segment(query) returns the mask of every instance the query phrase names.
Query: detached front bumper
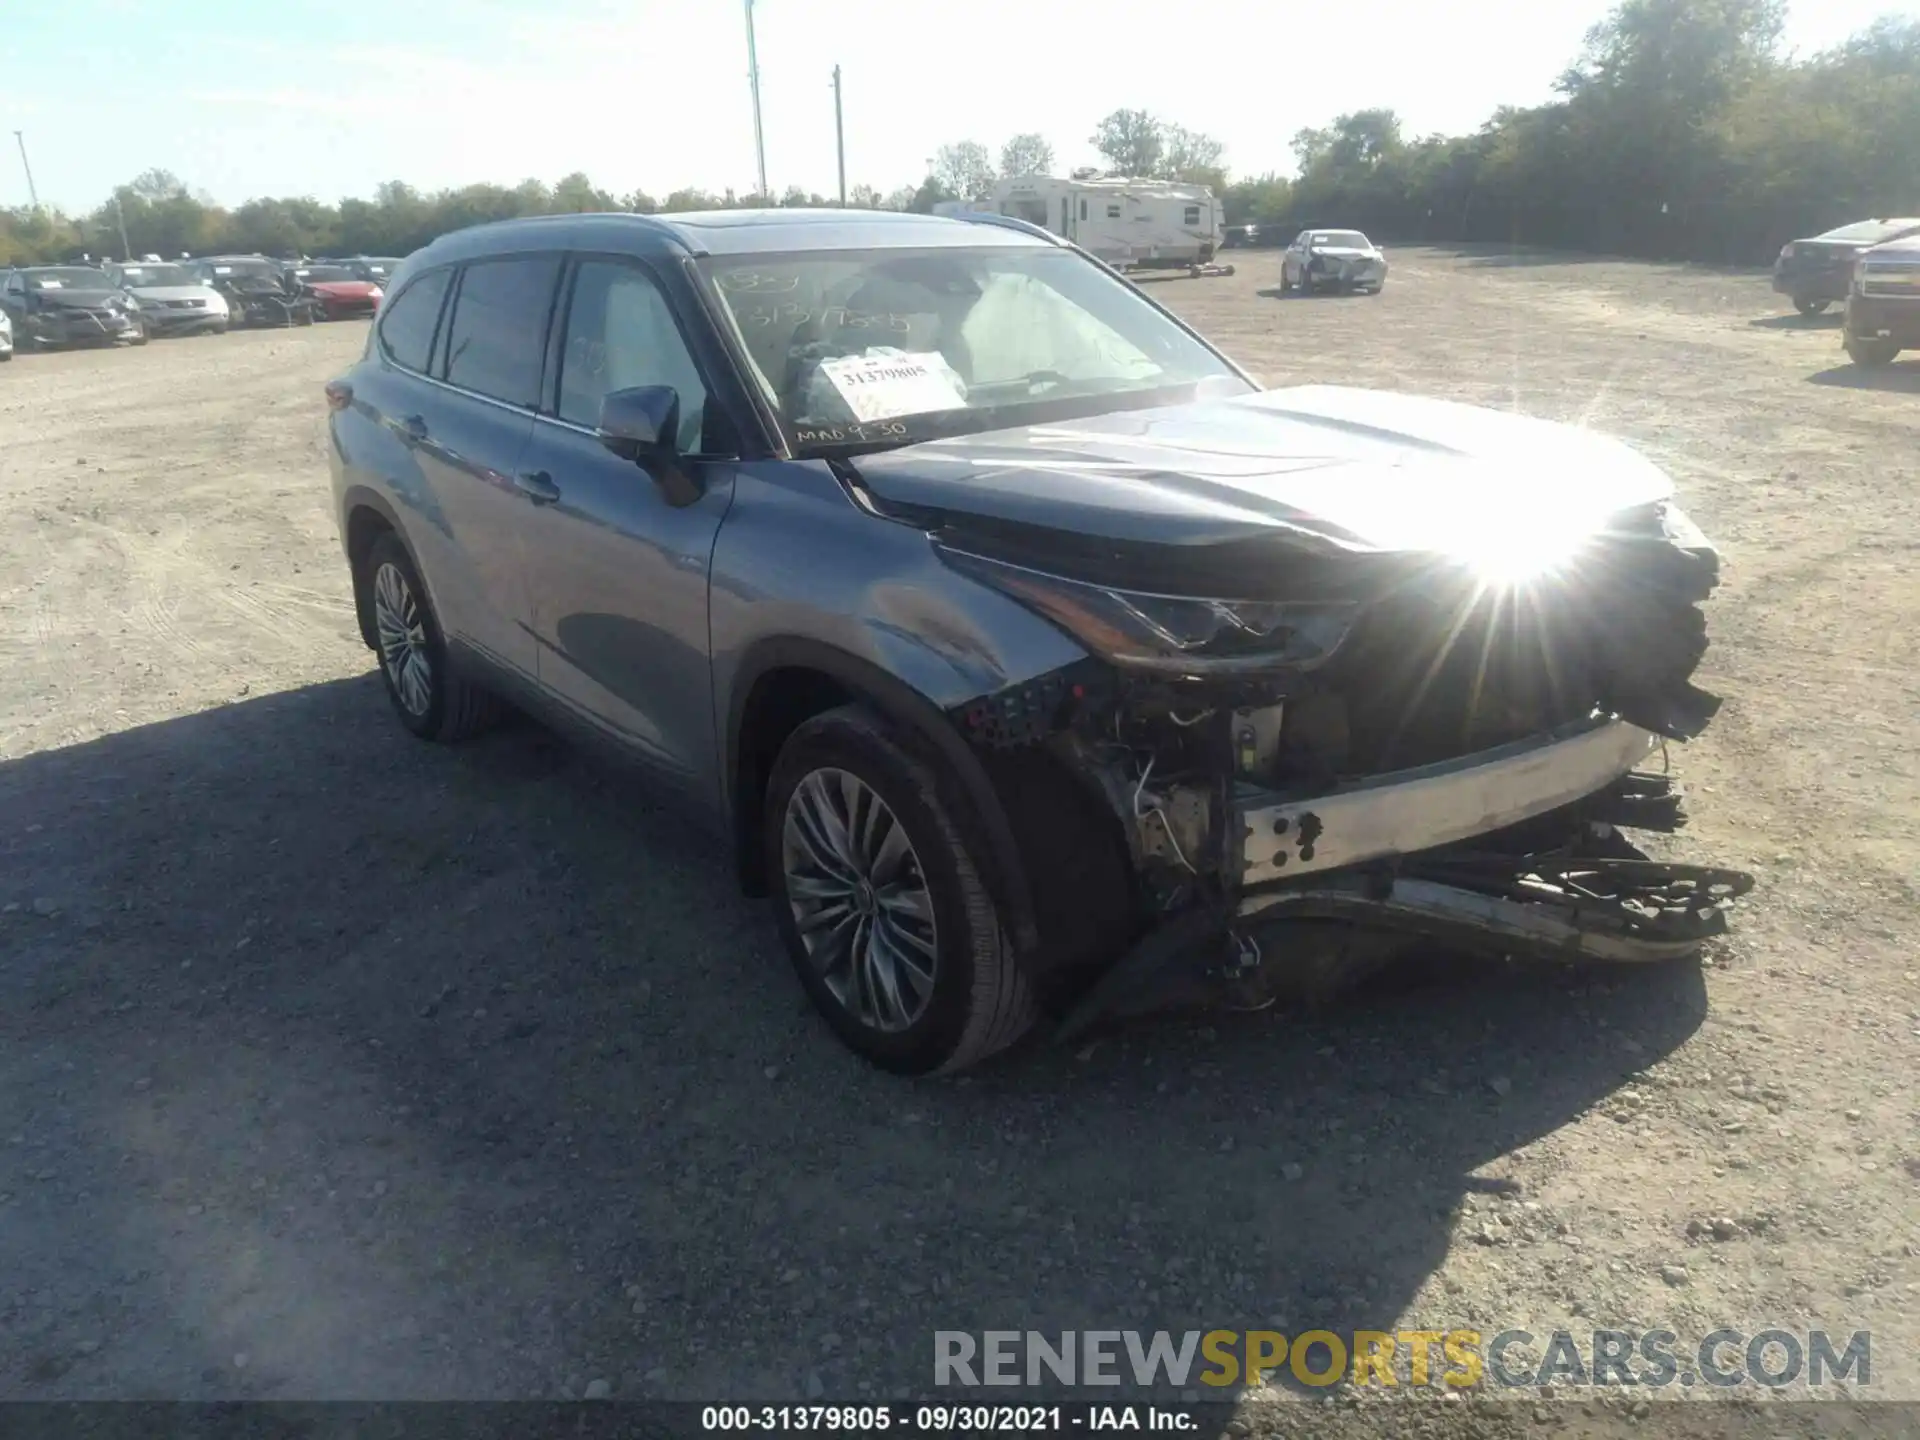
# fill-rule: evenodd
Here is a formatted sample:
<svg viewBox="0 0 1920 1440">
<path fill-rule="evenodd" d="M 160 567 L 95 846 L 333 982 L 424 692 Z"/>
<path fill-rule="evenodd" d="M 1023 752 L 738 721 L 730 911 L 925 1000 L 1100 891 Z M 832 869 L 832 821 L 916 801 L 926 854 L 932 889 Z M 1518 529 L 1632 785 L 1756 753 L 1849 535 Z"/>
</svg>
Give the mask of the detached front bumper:
<svg viewBox="0 0 1920 1440">
<path fill-rule="evenodd" d="M 1244 790 L 1234 809 L 1243 838 L 1241 883 L 1251 887 L 1300 875 L 1439 848 L 1538 817 L 1592 793 L 1633 769 L 1660 742 L 1649 731 L 1611 718 L 1441 763 L 1376 776 L 1345 790 L 1295 799 Z"/>
<path fill-rule="evenodd" d="M 127 314 L 119 312 L 105 313 L 74 310 L 41 312 L 29 315 L 16 331 L 18 339 L 40 344 L 55 346 L 92 343 L 109 343 L 132 338 L 137 334 L 137 326 Z"/>
<path fill-rule="evenodd" d="M 225 330 L 228 325 L 228 311 L 205 306 L 194 307 L 188 302 L 157 302 L 141 306 L 140 317 L 150 335 L 167 336 Z"/>
</svg>

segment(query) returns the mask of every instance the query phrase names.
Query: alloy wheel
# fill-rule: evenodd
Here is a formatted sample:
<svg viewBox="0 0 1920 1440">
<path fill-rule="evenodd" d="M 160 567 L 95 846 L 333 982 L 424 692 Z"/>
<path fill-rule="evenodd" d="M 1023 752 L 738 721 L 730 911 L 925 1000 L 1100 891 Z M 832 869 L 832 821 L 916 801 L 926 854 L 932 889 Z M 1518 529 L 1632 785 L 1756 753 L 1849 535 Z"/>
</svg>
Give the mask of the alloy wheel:
<svg viewBox="0 0 1920 1440">
<path fill-rule="evenodd" d="M 932 897 L 918 857 L 901 821 L 873 789 L 849 771 L 822 767 L 808 773 L 790 795 L 783 820 L 782 851 L 786 898 L 806 953 L 829 992 L 863 1026 L 889 1034 L 905 1030 L 921 1017 L 933 995 L 937 963 L 937 934 Z"/>
<path fill-rule="evenodd" d="M 426 716 L 432 701 L 432 671 L 422 610 L 405 575 L 392 563 L 383 563 L 375 573 L 373 592 L 374 614 L 380 656 L 399 701 L 409 714 L 419 717 Z"/>
</svg>

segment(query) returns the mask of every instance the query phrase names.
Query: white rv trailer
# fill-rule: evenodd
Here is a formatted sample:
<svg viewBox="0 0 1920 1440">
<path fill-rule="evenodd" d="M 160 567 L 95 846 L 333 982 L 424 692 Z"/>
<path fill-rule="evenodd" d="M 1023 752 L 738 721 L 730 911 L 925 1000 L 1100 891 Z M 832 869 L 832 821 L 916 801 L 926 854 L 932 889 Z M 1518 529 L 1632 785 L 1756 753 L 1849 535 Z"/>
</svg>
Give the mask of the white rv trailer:
<svg viewBox="0 0 1920 1440">
<path fill-rule="evenodd" d="M 996 183 L 991 207 L 1000 213 L 1034 223 L 1068 239 L 1116 268 L 1191 267 L 1209 264 L 1220 245 L 1223 216 L 1218 202 L 1208 186 L 1163 180 L 1104 176 L 1068 178 L 1030 176 L 1005 178 Z"/>
</svg>

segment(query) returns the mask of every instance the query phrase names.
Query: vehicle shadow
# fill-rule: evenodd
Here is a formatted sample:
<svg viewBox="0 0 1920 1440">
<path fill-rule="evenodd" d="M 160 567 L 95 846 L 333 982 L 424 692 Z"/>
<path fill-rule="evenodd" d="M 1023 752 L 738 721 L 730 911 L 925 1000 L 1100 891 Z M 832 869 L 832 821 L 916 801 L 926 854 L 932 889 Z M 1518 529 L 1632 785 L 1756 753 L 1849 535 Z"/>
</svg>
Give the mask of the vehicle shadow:
<svg viewBox="0 0 1920 1440">
<path fill-rule="evenodd" d="M 1747 323 L 1754 328 L 1785 330 L 1834 330 L 1841 326 L 1844 314 L 1836 309 L 1812 315 L 1802 315 L 1798 313 L 1782 314 L 1750 319 Z"/>
<path fill-rule="evenodd" d="M 1906 394 L 1920 394 L 1920 356 L 1913 360 L 1897 362 L 1884 367 L 1868 367 L 1848 363 L 1818 372 L 1808 377 L 1813 384 Z"/>
<path fill-rule="evenodd" d="M 931 1391 L 935 1330 L 1387 1329 L 1416 1302 L 1423 1321 L 1501 1328 L 1500 1314 L 1442 1314 L 1428 1281 L 1454 1244 L 1526 1244 L 1557 1255 L 1554 1213 L 1505 1173 L 1507 1157 L 1593 1108 L 1688 1038 L 1705 1013 L 1703 981 L 1691 965 L 1602 975 L 1454 967 L 1323 1010 L 1137 1024 L 1070 1051 L 1034 1044 L 958 1081 L 905 1082 L 864 1068 L 810 1014 L 760 905 L 738 897 L 726 853 L 635 787 L 525 723 L 451 750 L 402 735 L 370 674 L 243 702 L 0 764 L 0 1085 L 14 1138 L 0 1150 L 0 1265 L 16 1298 L 0 1301 L 0 1392 L 20 1398 L 515 1398 L 557 1395 L 604 1377 L 617 1394 L 736 1400 L 897 1397 Z"/>
</svg>

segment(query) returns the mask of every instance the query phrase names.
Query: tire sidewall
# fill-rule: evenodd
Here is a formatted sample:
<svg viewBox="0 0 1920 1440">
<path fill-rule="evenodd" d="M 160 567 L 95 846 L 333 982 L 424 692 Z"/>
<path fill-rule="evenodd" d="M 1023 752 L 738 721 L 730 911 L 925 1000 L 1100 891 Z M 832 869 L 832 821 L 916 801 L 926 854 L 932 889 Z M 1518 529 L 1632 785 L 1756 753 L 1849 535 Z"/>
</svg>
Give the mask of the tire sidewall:
<svg viewBox="0 0 1920 1440">
<path fill-rule="evenodd" d="M 399 538 L 389 533 L 378 538 L 368 551 L 357 580 L 368 608 L 366 613 L 373 613 L 373 580 L 383 565 L 391 563 L 401 572 L 420 609 L 426 638 L 431 690 L 429 704 L 423 715 L 416 715 L 403 704 L 383 652 L 375 645 L 379 672 L 393 709 L 403 725 L 418 737 L 431 738 L 438 734 L 444 722 L 448 698 L 446 645 L 421 575 Z"/>
<path fill-rule="evenodd" d="M 982 934 L 978 866 L 965 878 L 954 851 L 965 843 L 948 810 L 946 797 L 929 791 L 925 780 L 935 762 L 905 754 L 877 718 L 860 710 L 838 710 L 805 723 L 786 743 L 770 774 L 762 822 L 762 842 L 779 931 L 803 988 L 844 1043 L 882 1069 L 912 1076 L 936 1071 L 955 1053 L 965 1033 L 973 998 L 973 974 L 981 948 L 1002 943 L 989 907 L 984 910 L 988 925 Z M 885 1034 L 861 1024 L 834 996 L 806 953 L 787 898 L 781 836 L 789 799 L 805 775 L 822 768 L 839 768 L 858 777 L 884 801 L 907 833 L 928 886 L 935 918 L 937 955 L 933 996 L 921 1016 L 904 1031 Z"/>
</svg>

